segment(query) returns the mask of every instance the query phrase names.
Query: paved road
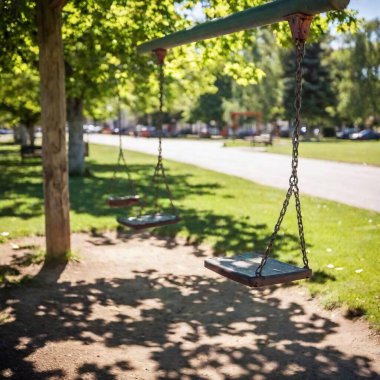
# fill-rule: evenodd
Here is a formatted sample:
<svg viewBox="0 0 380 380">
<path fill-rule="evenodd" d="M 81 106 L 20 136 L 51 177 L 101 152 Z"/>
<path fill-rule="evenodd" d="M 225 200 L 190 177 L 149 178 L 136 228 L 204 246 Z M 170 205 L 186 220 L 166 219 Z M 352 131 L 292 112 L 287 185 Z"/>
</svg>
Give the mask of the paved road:
<svg viewBox="0 0 380 380">
<path fill-rule="evenodd" d="M 173 139 L 163 141 L 164 158 L 195 165 L 223 173 L 233 175 L 259 183 L 283 189 L 287 189 L 290 172 L 290 157 L 282 155 L 265 153 L 255 151 L 250 148 L 223 148 L 221 141 L 194 141 Z M 329 161 L 301 158 L 299 171 L 300 177 L 300 189 L 303 193 L 366 209 L 374 210 L 380 213 L 380 168 L 369 166 L 341 163 Z M 123 136 L 123 148 L 146 153 L 157 154 L 157 140 L 129 137 Z M 90 142 L 107 145 L 118 145 L 118 136 L 106 135 L 91 135 Z"/>
</svg>

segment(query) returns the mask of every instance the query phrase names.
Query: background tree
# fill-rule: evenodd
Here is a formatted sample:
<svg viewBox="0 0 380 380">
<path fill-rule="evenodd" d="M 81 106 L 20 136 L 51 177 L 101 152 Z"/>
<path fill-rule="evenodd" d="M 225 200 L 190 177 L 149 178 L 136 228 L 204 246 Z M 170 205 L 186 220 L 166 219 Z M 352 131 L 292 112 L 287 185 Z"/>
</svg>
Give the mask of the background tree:
<svg viewBox="0 0 380 380">
<path fill-rule="evenodd" d="M 258 66 L 263 68 L 259 75 L 258 79 L 248 84 L 244 82 L 238 81 L 233 82 L 231 100 L 224 103 L 225 113 L 225 120 L 229 120 L 229 113 L 232 111 L 253 111 L 263 113 L 263 122 L 268 122 L 282 116 L 283 112 L 282 105 L 283 84 L 282 79 L 283 71 L 280 58 L 280 53 L 281 49 L 278 45 L 274 36 L 268 29 L 264 29 L 259 32 L 256 40 L 252 45 L 250 49 L 245 52 L 246 59 Z"/>
<path fill-rule="evenodd" d="M 312 127 L 328 126 L 331 121 L 330 108 L 336 106 L 336 97 L 332 85 L 332 80 L 330 70 L 323 61 L 323 57 L 326 52 L 321 42 L 306 45 L 306 51 L 303 66 L 304 71 L 303 80 L 303 96 L 302 109 L 303 119 L 305 123 Z M 284 91 L 283 102 L 285 111 L 285 115 L 290 121 L 294 114 L 294 85 L 295 79 L 294 75 L 295 69 L 295 55 L 293 51 L 285 54 L 283 59 L 284 77 Z"/>
<path fill-rule="evenodd" d="M 137 108 L 145 105 L 148 112 L 157 105 L 157 97 L 150 96 L 157 93 L 157 72 L 151 56 L 137 56 L 136 46 L 144 41 L 164 35 L 189 25 L 191 21 L 184 16 L 183 8 L 193 9 L 199 1 L 189 0 L 174 2 L 167 0 L 145 2 L 124 0 L 90 0 L 85 2 L 74 0 L 68 3 L 63 17 L 65 21 L 64 36 L 67 60 L 68 96 L 75 101 L 73 106 L 69 101 L 71 119 L 75 136 L 72 140 L 74 163 L 82 159 L 83 137 L 80 126 L 82 111 L 89 103 L 94 104 L 94 99 L 105 99 L 114 93 L 111 79 L 118 73 L 125 73 L 128 79 L 124 82 L 135 95 L 131 100 L 131 107 Z M 43 131 L 43 160 L 46 244 L 48 257 L 62 257 L 70 248 L 69 206 L 65 128 L 66 124 L 66 110 L 62 34 L 61 29 L 63 0 L 3 0 L 0 4 L 0 63 L 2 73 L 18 65 L 18 61 L 13 57 L 19 56 L 23 62 L 32 66 L 36 64 L 36 45 L 39 49 L 38 62 L 40 76 L 41 120 Z M 243 52 L 255 41 L 257 30 L 252 30 L 172 50 L 166 66 L 168 107 L 177 107 L 185 99 L 185 105 L 193 101 L 192 92 L 196 96 L 213 89 L 217 75 L 228 76 L 241 83 L 256 83 L 264 71 L 251 61 L 247 61 Z M 221 16 L 266 2 L 262 0 L 253 2 L 233 0 L 228 3 L 221 0 L 214 0 L 207 2 L 202 2 L 206 19 Z M 319 34 L 325 30 L 329 22 L 338 19 L 341 25 L 352 23 L 353 19 L 348 12 L 333 12 L 325 18 L 318 16 L 313 24 L 313 34 Z M 283 33 L 287 26 L 283 23 L 271 27 L 279 40 L 288 41 L 289 32 Z M 79 173 L 83 173 L 83 166 L 79 166 Z M 203 73 L 208 74 L 201 80 Z"/>
<path fill-rule="evenodd" d="M 191 110 L 190 119 L 193 122 L 200 120 L 210 123 L 210 121 L 215 121 L 217 126 L 220 128 L 223 124 L 224 109 L 223 105 L 224 101 L 231 98 L 231 86 L 232 82 L 230 77 L 224 76 L 225 77 L 220 76 L 215 82 L 216 92 L 214 93 L 207 93 L 203 94 L 199 97 L 195 107 Z"/>
<path fill-rule="evenodd" d="M 22 125 L 26 128 L 29 134 L 30 145 L 34 145 L 34 128 L 40 117 L 39 94 L 39 77 L 37 69 L 33 68 L 29 65 L 22 62 L 21 58 L 17 55 L 18 64 L 13 66 L 8 72 L 0 73 L 0 123 L 6 124 L 10 126 Z"/>
<path fill-rule="evenodd" d="M 362 25 L 358 33 L 354 35 L 348 35 L 344 37 L 343 45 L 335 51 L 329 60 L 329 64 L 333 71 L 335 80 L 335 91 L 338 95 L 338 106 L 336 111 L 336 115 L 343 123 L 364 125 L 368 121 L 372 119 L 369 123 L 369 127 L 379 123 L 380 95 L 380 20 L 373 20 Z"/>
<path fill-rule="evenodd" d="M 43 132 L 43 161 L 44 183 L 45 221 L 46 245 L 46 251 L 48 259 L 62 259 L 71 250 L 70 233 L 68 171 L 66 148 L 66 118 L 63 49 L 61 30 L 61 15 L 63 2 L 50 0 L 38 0 L 36 6 L 38 33 L 40 82 L 41 94 L 41 120 Z"/>
<path fill-rule="evenodd" d="M 63 2 L 58 0 L 38 0 L 34 1 L 24 0 L 17 1 L 5 0 L 0 3 L 0 76 L 6 87 L 1 90 L 8 104 L 17 105 L 19 109 L 18 120 L 25 119 L 24 113 L 28 114 L 27 118 L 31 123 L 38 109 L 38 102 L 31 106 L 31 102 L 38 97 L 38 90 L 35 84 L 35 68 L 39 67 L 39 78 L 41 113 L 41 122 L 43 130 L 43 158 L 46 252 L 48 259 L 62 259 L 70 249 L 70 236 L 69 203 L 65 130 L 66 120 L 63 55 L 61 32 L 61 14 Z M 25 74 L 21 78 L 18 74 Z"/>
</svg>

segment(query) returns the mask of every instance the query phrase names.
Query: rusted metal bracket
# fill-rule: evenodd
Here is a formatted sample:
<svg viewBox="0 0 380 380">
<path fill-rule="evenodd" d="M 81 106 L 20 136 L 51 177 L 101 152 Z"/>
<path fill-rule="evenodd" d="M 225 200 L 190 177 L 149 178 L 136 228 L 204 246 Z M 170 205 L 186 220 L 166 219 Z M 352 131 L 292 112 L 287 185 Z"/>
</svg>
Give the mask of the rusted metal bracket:
<svg viewBox="0 0 380 380">
<path fill-rule="evenodd" d="M 164 61 L 167 51 L 166 49 L 159 48 L 154 50 L 153 51 L 153 52 L 156 56 L 157 61 L 158 65 L 163 65 Z"/>
<path fill-rule="evenodd" d="M 308 37 L 310 29 L 310 26 L 313 19 L 313 16 L 308 15 L 300 13 L 296 13 L 285 17 L 285 18 L 289 23 L 290 26 L 293 39 L 294 40 L 306 41 Z"/>
</svg>

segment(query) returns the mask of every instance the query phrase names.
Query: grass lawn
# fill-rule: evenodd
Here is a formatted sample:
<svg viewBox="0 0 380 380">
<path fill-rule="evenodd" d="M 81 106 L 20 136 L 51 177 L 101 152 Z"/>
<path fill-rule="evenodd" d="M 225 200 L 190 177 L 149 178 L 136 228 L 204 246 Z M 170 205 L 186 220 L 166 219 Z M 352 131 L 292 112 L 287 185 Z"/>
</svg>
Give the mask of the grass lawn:
<svg viewBox="0 0 380 380">
<path fill-rule="evenodd" d="M 305 283 L 313 294 L 318 294 L 326 307 L 344 306 L 350 316 L 366 315 L 367 319 L 380 331 L 380 262 L 379 258 L 380 240 L 380 214 L 310 197 L 302 197 L 306 239 L 308 246 L 310 263 L 314 273 L 313 279 Z M 196 246 L 203 242 L 212 246 L 216 254 L 232 254 L 254 249 L 259 250 L 264 249 L 276 221 L 286 192 L 263 186 L 241 179 L 179 163 L 166 162 L 172 191 L 183 218 L 181 224 L 158 230 L 161 234 L 172 236 L 180 235 Z M 43 233 L 43 222 L 41 166 L 38 159 L 22 165 L 15 146 L 3 144 L 0 148 L 0 193 L 2 197 L 0 205 L 0 232 L 10 232 L 8 237 L 2 237 L 3 241 L 18 236 Z M 70 181 L 72 229 L 78 231 L 113 229 L 117 226 L 115 216 L 124 212 L 110 209 L 105 204 L 117 155 L 117 151 L 114 147 L 91 146 L 89 166 L 92 175 L 84 178 L 74 178 Z M 292 203 L 275 245 L 274 256 L 289 262 L 301 263 L 294 204 Z M 148 194 L 145 199 L 149 204 L 152 192 L 150 180 L 155 161 L 152 156 L 128 152 L 128 157 L 140 194 Z M 126 183 L 120 182 L 111 192 L 123 194 Z"/>
<path fill-rule="evenodd" d="M 352 141 L 332 139 L 326 139 L 320 142 L 307 142 L 301 141 L 300 146 L 300 153 L 301 157 L 338 161 L 343 162 L 364 164 L 380 166 L 380 141 Z M 274 153 L 290 155 L 291 153 L 291 139 L 276 139 L 273 146 L 266 147 L 265 150 L 270 153 Z M 248 147 L 252 146 L 249 142 L 242 140 L 226 141 L 225 146 L 230 147 Z"/>
</svg>

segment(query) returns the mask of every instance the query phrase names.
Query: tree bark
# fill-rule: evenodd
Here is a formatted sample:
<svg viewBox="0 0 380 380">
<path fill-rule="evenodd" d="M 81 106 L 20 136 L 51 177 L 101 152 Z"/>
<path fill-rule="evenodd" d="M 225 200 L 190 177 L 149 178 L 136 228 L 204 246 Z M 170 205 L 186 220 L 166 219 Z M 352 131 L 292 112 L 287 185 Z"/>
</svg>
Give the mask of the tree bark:
<svg viewBox="0 0 380 380">
<path fill-rule="evenodd" d="M 20 145 L 23 146 L 27 146 L 28 144 L 28 133 L 27 129 L 25 125 L 21 124 L 19 127 L 19 131 Z"/>
<path fill-rule="evenodd" d="M 63 259 L 71 247 L 70 242 L 69 198 L 68 183 L 68 170 L 66 150 L 66 136 L 65 131 L 66 115 L 65 92 L 63 50 L 61 30 L 61 4 L 53 0 L 37 0 L 37 15 L 39 50 L 39 62 L 41 97 L 41 117 L 43 132 L 43 164 L 44 186 L 45 223 L 46 245 L 47 259 Z"/>
<path fill-rule="evenodd" d="M 27 125 L 26 127 L 28 132 L 29 140 L 31 146 L 34 146 L 35 144 L 35 130 L 34 125 Z"/>
<path fill-rule="evenodd" d="M 69 174 L 72 176 L 83 176 L 85 173 L 85 151 L 83 135 L 83 103 L 82 99 L 76 98 L 67 98 L 67 105 L 68 110 L 67 114 L 68 116 L 69 138 Z"/>
</svg>

